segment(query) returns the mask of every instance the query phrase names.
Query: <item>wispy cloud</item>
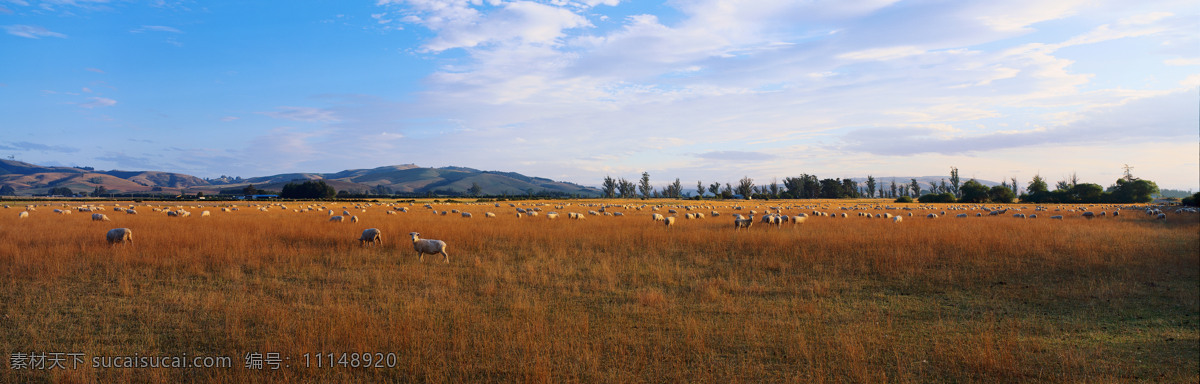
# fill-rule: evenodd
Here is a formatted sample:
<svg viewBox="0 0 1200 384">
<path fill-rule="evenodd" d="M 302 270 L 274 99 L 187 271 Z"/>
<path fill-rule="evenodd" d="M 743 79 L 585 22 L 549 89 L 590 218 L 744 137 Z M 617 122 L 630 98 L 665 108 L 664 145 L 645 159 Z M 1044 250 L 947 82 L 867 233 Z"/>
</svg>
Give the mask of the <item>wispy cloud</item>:
<svg viewBox="0 0 1200 384">
<path fill-rule="evenodd" d="M 179 34 L 184 33 L 179 29 L 167 26 L 144 25 L 136 29 L 130 31 L 130 33 L 136 33 L 134 34 L 149 32 L 163 32 Z"/>
<path fill-rule="evenodd" d="M 0 150 L 27 151 L 52 152 L 67 153 L 71 153 L 80 152 L 79 148 L 60 145 L 50 145 L 28 142 L 16 142 L 6 143 L 0 142 Z"/>
<path fill-rule="evenodd" d="M 305 107 L 300 107 L 284 106 L 276 108 L 279 110 L 268 112 L 259 112 L 262 114 L 274 118 L 281 119 L 304 122 L 323 123 L 337 122 L 339 120 L 332 111 L 317 108 Z"/>
<path fill-rule="evenodd" d="M 101 97 L 88 97 L 89 102 L 80 104 L 81 107 L 91 109 L 93 108 L 110 107 L 117 104 L 117 101 L 112 99 Z"/>
<path fill-rule="evenodd" d="M 8 25 L 3 27 L 8 34 L 16 36 L 34 39 L 38 39 L 42 37 L 48 37 L 67 38 L 67 35 L 60 33 L 51 31 L 43 27 L 28 25 Z"/>
</svg>

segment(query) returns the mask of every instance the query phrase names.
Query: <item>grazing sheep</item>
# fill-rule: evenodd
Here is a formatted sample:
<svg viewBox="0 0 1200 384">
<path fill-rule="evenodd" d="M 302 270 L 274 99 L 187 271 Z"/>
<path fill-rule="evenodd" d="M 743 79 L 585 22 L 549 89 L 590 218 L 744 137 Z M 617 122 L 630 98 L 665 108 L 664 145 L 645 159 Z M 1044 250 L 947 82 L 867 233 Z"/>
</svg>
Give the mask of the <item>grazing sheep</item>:
<svg viewBox="0 0 1200 384">
<path fill-rule="evenodd" d="M 111 221 L 106 215 L 98 213 L 94 213 L 91 217 L 92 221 Z"/>
<path fill-rule="evenodd" d="M 132 209 L 127 209 L 126 208 L 125 213 L 130 214 L 136 215 L 137 213 L 137 211 L 131 208 Z"/>
<path fill-rule="evenodd" d="M 1018 213 L 1013 215 L 1014 218 L 1019 218 L 1024 219 L 1026 216 L 1024 214 Z"/>
<path fill-rule="evenodd" d="M 205 210 L 201 212 L 201 217 L 207 217 L 211 215 L 210 211 L 206 210 Z"/>
<path fill-rule="evenodd" d="M 461 216 L 464 218 L 472 218 L 472 214 L 467 212 L 461 212 Z"/>
<path fill-rule="evenodd" d="M 1050 219 L 1064 220 L 1062 215 L 1057 215 L 1055 216 L 1051 216 Z"/>
<path fill-rule="evenodd" d="M 343 222 L 344 218 L 344 216 L 333 216 L 328 220 L 331 222 L 339 222 L 337 223 Z"/>
<path fill-rule="evenodd" d="M 967 214 L 963 213 L 964 214 L 960 214 L 956 215 L 956 218 L 967 218 L 968 216 Z"/>
<path fill-rule="evenodd" d="M 419 254 L 419 261 L 423 262 L 423 254 L 443 254 L 445 263 L 449 263 L 449 257 L 445 250 L 446 246 L 446 243 L 440 240 L 424 239 L 420 239 L 418 231 L 410 233 L 413 242 L 414 250 Z"/>
<path fill-rule="evenodd" d="M 932 219 L 934 219 L 938 217 L 938 214 L 931 213 L 926 216 L 926 217 Z"/>
<path fill-rule="evenodd" d="M 753 213 L 747 218 L 742 218 L 738 214 L 734 221 L 735 225 L 735 230 L 742 228 L 746 228 L 746 229 L 750 228 L 753 223 Z"/>
<path fill-rule="evenodd" d="M 807 217 L 802 214 L 792 217 L 791 222 L 794 224 L 800 224 L 804 223 L 807 219 Z"/>
<path fill-rule="evenodd" d="M 902 222 L 903 218 L 903 216 L 896 216 L 893 218 L 893 222 L 895 223 L 899 223 Z"/>
<path fill-rule="evenodd" d="M 1087 219 L 1092 219 L 1096 216 L 1095 215 L 1093 212 L 1087 211 L 1089 212 L 1083 212 L 1082 216 Z"/>
<path fill-rule="evenodd" d="M 670 227 L 674 225 L 676 217 L 675 216 L 671 216 L 669 217 L 665 217 L 663 221 L 666 227 Z"/>
<path fill-rule="evenodd" d="M 360 246 L 369 243 L 373 245 L 377 244 L 382 245 L 382 238 L 380 230 L 376 228 L 369 228 L 362 231 L 360 239 Z"/>
<path fill-rule="evenodd" d="M 1160 213 L 1154 218 L 1157 220 L 1159 219 L 1164 220 L 1166 219 L 1166 217 L 1165 213 Z"/>
<path fill-rule="evenodd" d="M 1113 217 L 1115 217 L 1119 216 L 1120 212 L 1118 211 L 1114 211 L 1112 214 Z"/>
<path fill-rule="evenodd" d="M 560 215 L 556 212 L 551 211 L 553 212 L 547 212 L 546 217 L 548 219 L 557 219 L 559 216 Z"/>
<path fill-rule="evenodd" d="M 664 220 L 664 216 L 662 214 L 654 213 L 652 214 L 652 218 L 655 222 L 656 221 Z"/>
<path fill-rule="evenodd" d="M 521 212 L 517 212 L 516 215 L 517 218 L 519 219 L 523 217 L 523 214 Z"/>
<path fill-rule="evenodd" d="M 497 217 L 495 216 L 497 215 L 492 212 L 485 212 L 485 218 L 492 218 Z"/>
<path fill-rule="evenodd" d="M 109 230 L 106 234 L 106 238 L 109 244 L 123 243 L 132 243 L 132 231 L 127 228 L 116 228 Z"/>
<path fill-rule="evenodd" d="M 357 216 L 351 216 L 350 219 L 351 222 L 354 223 L 358 222 L 358 220 Z"/>
</svg>

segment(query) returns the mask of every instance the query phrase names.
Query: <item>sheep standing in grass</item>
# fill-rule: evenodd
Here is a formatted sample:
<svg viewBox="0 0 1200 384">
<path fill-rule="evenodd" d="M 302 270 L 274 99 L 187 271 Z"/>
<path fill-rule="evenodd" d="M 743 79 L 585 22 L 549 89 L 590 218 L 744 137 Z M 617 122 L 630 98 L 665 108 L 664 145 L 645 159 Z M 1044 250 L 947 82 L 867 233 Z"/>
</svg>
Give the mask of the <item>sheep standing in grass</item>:
<svg viewBox="0 0 1200 384">
<path fill-rule="evenodd" d="M 747 218 L 741 218 L 739 214 L 734 220 L 735 226 L 735 231 L 738 229 L 744 228 L 748 229 L 753 223 L 753 213 Z"/>
<path fill-rule="evenodd" d="M 373 245 L 377 244 L 382 245 L 382 239 L 380 230 L 376 228 L 368 228 L 363 231 L 360 238 L 360 246 L 369 243 Z"/>
<path fill-rule="evenodd" d="M 903 218 L 903 216 L 897 216 L 893 217 L 893 223 L 898 223 L 902 222 Z"/>
<path fill-rule="evenodd" d="M 328 220 L 331 222 L 337 222 L 339 223 L 343 221 L 344 217 L 345 216 L 333 216 Z"/>
<path fill-rule="evenodd" d="M 666 227 L 670 227 L 674 225 L 675 223 L 676 217 L 674 216 L 668 216 L 670 217 L 665 217 L 663 221 Z"/>
<path fill-rule="evenodd" d="M 423 254 L 443 254 L 445 263 L 449 262 L 448 254 L 445 252 L 446 243 L 440 240 L 424 239 L 420 239 L 418 231 L 410 233 L 413 242 L 414 250 L 419 254 L 419 261 L 423 262 Z"/>
<path fill-rule="evenodd" d="M 132 244 L 132 231 L 127 228 L 117 228 L 107 231 L 106 238 L 109 244 L 126 243 Z"/>
<path fill-rule="evenodd" d="M 95 213 L 91 216 L 92 221 L 111 221 L 105 214 Z"/>
<path fill-rule="evenodd" d="M 29 215 L 28 211 L 21 211 L 18 216 L 20 219 L 24 219 L 29 217 Z"/>
</svg>

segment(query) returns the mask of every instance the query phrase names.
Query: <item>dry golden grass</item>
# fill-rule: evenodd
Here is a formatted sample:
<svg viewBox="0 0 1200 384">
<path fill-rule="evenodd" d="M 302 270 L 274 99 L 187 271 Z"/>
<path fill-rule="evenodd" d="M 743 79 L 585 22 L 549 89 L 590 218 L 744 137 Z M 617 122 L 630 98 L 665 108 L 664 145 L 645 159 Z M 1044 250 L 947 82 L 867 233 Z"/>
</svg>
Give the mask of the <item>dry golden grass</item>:
<svg viewBox="0 0 1200 384">
<path fill-rule="evenodd" d="M 1041 218 L 1025 221 L 1011 216 L 925 219 L 924 214 L 945 209 L 887 212 L 915 214 L 899 224 L 833 208 L 857 202 L 823 201 L 819 210 L 849 214 L 848 218 L 812 217 L 806 223 L 775 228 L 756 222 L 749 231 L 733 231 L 730 203 L 654 202 L 719 206 L 721 217 L 679 221 L 670 229 L 649 219 L 650 210 L 620 209 L 625 217 L 593 216 L 571 221 L 565 214 L 598 208 L 543 206 L 564 216 L 516 218 L 509 205 L 436 205 L 435 209 L 472 211 L 474 218 L 432 214 L 419 203 L 405 213 L 386 215 L 387 207 L 354 208 L 352 203 L 315 204 L 359 216 L 359 223 L 329 223 L 326 211 L 292 212 L 310 203 L 291 203 L 262 212 L 242 205 L 237 212 L 220 212 L 220 208 L 189 208 L 191 217 L 171 218 L 140 204 L 139 216 L 107 211 L 113 222 L 92 222 L 88 214 L 56 215 L 43 206 L 26 219 L 17 219 L 18 208 L 0 209 L 0 352 L 82 352 L 88 360 L 77 369 L 25 370 L 0 369 L 0 382 L 183 382 L 342 382 L 346 381 L 473 382 L 1197 382 L 1200 369 L 1200 218 L 1190 213 L 1156 221 L 1137 211 L 1088 221 L 1071 212 L 1037 212 Z M 230 356 L 232 368 L 90 368 L 92 356 L 135 355 L 145 356 Z M 304 353 L 395 352 L 394 368 L 303 367 Z M 435 255 L 419 263 L 407 233 L 448 242 L 449 265 Z M 279 352 L 291 367 L 274 370 L 246 369 L 242 357 L 250 353 Z M 118 226 L 133 229 L 134 245 L 108 246 L 103 233 Z M 358 234 L 371 226 L 384 232 L 383 247 L 359 247 Z M 814 205 L 811 201 L 741 203 L 762 213 L 767 206 Z M 1068 215 L 1064 221 L 1046 219 L 1052 214 Z"/>
</svg>

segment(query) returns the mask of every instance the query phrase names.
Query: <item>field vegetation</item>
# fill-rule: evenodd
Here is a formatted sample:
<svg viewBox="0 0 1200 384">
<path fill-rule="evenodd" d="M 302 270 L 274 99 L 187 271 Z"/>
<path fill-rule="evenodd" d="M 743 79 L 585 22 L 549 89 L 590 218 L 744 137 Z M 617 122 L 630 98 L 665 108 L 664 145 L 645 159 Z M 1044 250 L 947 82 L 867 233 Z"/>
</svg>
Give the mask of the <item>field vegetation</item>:
<svg viewBox="0 0 1200 384">
<path fill-rule="evenodd" d="M 1074 206 L 1005 205 L 1011 212 L 993 217 L 980 209 L 954 211 L 954 205 L 898 204 L 883 200 L 741 202 L 742 211 L 727 202 L 651 200 L 661 211 L 639 200 L 543 202 L 541 215 L 518 218 L 509 204 L 408 204 L 408 213 L 387 214 L 390 206 L 329 202 L 237 205 L 238 211 L 221 212 L 222 204 L 186 208 L 192 216 L 172 217 L 139 203 L 137 216 L 112 211 L 113 202 L 100 202 L 112 222 L 92 221 L 89 213 L 53 214 L 63 204 L 41 205 L 26 218 L 17 218 L 24 203 L 0 210 L 0 348 L 8 362 L 0 371 L 0 382 L 316 382 L 971 382 L 1197 382 L 1200 375 L 1200 216 L 1170 211 L 1159 221 L 1135 208 L 1087 221 Z M 232 368 L 92 368 L 93 356 L 229 356 Z M 776 227 L 757 222 L 748 230 L 734 231 L 732 214 L 757 210 L 756 220 L 772 205 L 791 215 L 821 211 L 849 217 L 810 217 L 804 224 Z M 392 368 L 305 366 L 305 354 L 395 353 Z M 82 353 L 85 361 L 73 369 L 11 369 L 14 353 Z M 407 233 L 447 242 L 450 264 L 435 255 L 419 263 Z M 244 367 L 247 353 L 279 353 L 280 369 Z M 133 244 L 108 245 L 104 232 L 117 226 L 133 229 Z M 588 204 L 627 204 L 622 216 L 587 215 Z M 366 227 L 383 231 L 383 246 L 362 248 L 357 240 Z M 670 229 L 649 217 L 677 208 L 679 220 Z M 331 223 L 326 208 L 358 216 L 358 222 Z M 858 216 L 858 212 L 899 214 L 903 222 Z M 435 214 L 434 210 L 471 212 L 474 218 Z M 705 219 L 683 220 L 685 212 L 704 212 Z M 1017 211 L 1041 216 L 1036 219 L 1013 218 Z M 583 220 L 566 219 L 567 211 L 585 214 Z M 544 217 L 551 210 L 563 215 L 555 221 Z"/>
</svg>

